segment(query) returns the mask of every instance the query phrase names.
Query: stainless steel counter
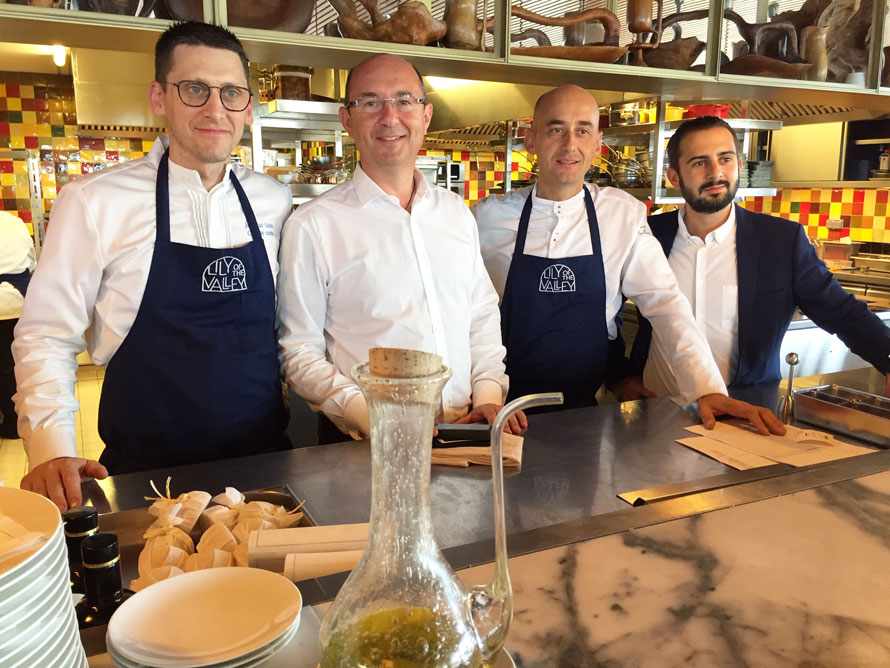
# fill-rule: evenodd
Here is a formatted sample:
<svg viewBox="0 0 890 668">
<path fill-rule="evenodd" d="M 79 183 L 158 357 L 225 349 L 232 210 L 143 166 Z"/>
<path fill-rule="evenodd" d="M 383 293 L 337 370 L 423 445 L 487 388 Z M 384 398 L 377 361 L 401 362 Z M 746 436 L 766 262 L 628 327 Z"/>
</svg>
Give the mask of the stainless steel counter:
<svg viewBox="0 0 890 668">
<path fill-rule="evenodd" d="M 664 515 L 647 507 L 633 508 L 616 496 L 620 493 L 710 478 L 687 489 L 724 488 L 740 482 L 783 474 L 788 468 L 779 465 L 752 473 L 735 471 L 673 441 L 687 434 L 683 428 L 697 422 L 695 415 L 663 398 L 531 416 L 525 443 L 522 469 L 506 474 L 507 524 L 511 554 L 526 553 L 662 520 Z M 170 474 L 174 493 L 198 488 L 216 494 L 229 485 L 245 490 L 287 484 L 306 504 L 307 515 L 317 524 L 364 522 L 369 518 L 370 492 L 370 448 L 368 442 L 353 442 L 112 477 L 86 488 L 101 512 L 145 507 L 151 478 L 159 485 Z M 493 525 L 490 469 L 481 467 L 460 468 L 434 467 L 431 486 L 431 501 L 436 537 L 455 569 L 491 561 Z M 866 369 L 833 376 L 833 380 L 874 392 L 881 380 L 877 371 Z M 308 602 L 324 600 L 335 592 L 340 580 L 333 576 L 303 590 Z M 765 405 L 775 405 L 777 388 L 746 388 L 760 394 Z"/>
</svg>

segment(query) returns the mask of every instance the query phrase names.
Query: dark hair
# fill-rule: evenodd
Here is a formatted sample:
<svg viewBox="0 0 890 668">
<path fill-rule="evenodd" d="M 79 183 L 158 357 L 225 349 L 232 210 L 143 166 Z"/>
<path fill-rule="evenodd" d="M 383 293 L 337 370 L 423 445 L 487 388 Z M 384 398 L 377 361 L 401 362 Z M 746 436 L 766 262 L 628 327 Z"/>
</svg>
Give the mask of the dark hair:
<svg viewBox="0 0 890 668">
<path fill-rule="evenodd" d="M 368 60 L 382 54 L 374 54 L 376 55 L 366 59 L 349 69 L 345 87 L 345 93 L 343 101 L 344 105 L 350 101 L 350 94 L 349 96 L 350 84 L 355 70 L 362 66 Z M 417 67 L 410 63 L 408 63 L 416 73 L 422 93 L 422 97 L 426 98 L 427 94 L 425 88 L 422 76 Z"/>
<path fill-rule="evenodd" d="M 232 32 L 219 26 L 196 21 L 183 21 L 174 24 L 161 35 L 156 44 L 155 51 L 155 79 L 159 82 L 164 82 L 173 65 L 173 54 L 176 47 L 180 45 L 195 46 L 203 46 L 231 51 L 237 54 L 240 58 L 248 85 L 250 81 L 249 64 L 246 54 L 240 41 Z"/>
<path fill-rule="evenodd" d="M 678 169 L 680 157 L 682 140 L 688 135 L 695 132 L 716 128 L 724 128 L 733 136 L 737 151 L 738 153 L 738 139 L 732 127 L 724 120 L 715 116 L 708 115 L 688 120 L 682 123 L 671 138 L 668 143 L 667 149 L 669 161 L 669 166 Z"/>
</svg>

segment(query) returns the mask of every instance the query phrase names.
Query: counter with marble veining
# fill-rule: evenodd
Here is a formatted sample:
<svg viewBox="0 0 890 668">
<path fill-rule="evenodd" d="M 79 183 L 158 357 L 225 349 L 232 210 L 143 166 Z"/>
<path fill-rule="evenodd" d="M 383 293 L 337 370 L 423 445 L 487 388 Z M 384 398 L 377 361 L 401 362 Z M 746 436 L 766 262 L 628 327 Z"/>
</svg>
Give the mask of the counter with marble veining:
<svg viewBox="0 0 890 668">
<path fill-rule="evenodd" d="M 890 666 L 890 470 L 789 494 L 661 523 L 510 559 L 516 611 L 507 644 L 519 667 L 668 666 Z M 459 573 L 466 583 L 489 581 L 491 566 L 482 566 Z"/>
</svg>

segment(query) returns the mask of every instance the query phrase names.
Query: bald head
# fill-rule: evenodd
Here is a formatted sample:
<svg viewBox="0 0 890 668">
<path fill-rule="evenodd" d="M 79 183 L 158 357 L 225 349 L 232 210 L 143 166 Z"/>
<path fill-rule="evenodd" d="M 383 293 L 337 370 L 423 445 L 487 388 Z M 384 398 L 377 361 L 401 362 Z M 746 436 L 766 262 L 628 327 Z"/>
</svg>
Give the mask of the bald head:
<svg viewBox="0 0 890 668">
<path fill-rule="evenodd" d="M 562 201 L 576 195 L 583 186 L 584 176 L 595 158 L 599 156 L 601 145 L 601 133 L 598 128 L 599 108 L 597 101 L 585 90 L 573 84 L 556 88 L 541 96 L 536 103 L 532 128 L 526 134 L 525 143 L 527 150 L 536 155 L 538 167 L 537 193 L 540 198 L 556 201 Z"/>
<path fill-rule="evenodd" d="M 534 121 L 536 125 L 540 114 L 550 114 L 554 108 L 571 108 L 581 110 L 589 110 L 595 119 L 598 127 L 599 111 L 599 106 L 595 98 L 586 90 L 575 85 L 564 85 L 551 90 L 539 97 L 534 107 Z"/>
<path fill-rule="evenodd" d="M 407 68 L 413 71 L 417 78 L 421 97 L 427 97 L 421 73 L 412 65 L 402 58 L 389 54 L 382 53 L 371 56 L 349 70 L 345 88 L 345 97 L 346 101 L 354 99 L 352 89 L 356 80 L 360 80 L 363 74 L 369 72 L 375 72 L 394 68 L 399 69 Z M 355 97 L 361 95 L 363 91 L 355 91 Z"/>
</svg>

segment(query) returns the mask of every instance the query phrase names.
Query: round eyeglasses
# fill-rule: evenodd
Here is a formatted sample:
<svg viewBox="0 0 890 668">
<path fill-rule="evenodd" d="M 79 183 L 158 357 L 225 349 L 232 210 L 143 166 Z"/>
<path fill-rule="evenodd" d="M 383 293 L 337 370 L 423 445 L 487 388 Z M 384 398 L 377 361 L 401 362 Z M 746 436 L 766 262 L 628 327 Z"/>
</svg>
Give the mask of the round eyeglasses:
<svg viewBox="0 0 890 668">
<path fill-rule="evenodd" d="M 251 100 L 251 91 L 247 88 L 233 85 L 219 86 L 212 86 L 201 81 L 191 80 L 184 80 L 177 82 L 164 82 L 177 88 L 179 97 L 183 104 L 192 107 L 200 107 L 206 104 L 210 97 L 212 88 L 218 90 L 221 103 L 227 110 L 236 112 L 245 111 Z"/>
<path fill-rule="evenodd" d="M 427 103 L 427 99 L 423 97 L 418 97 L 412 94 L 407 93 L 391 98 L 384 98 L 374 95 L 364 95 L 350 101 L 346 102 L 344 106 L 348 108 L 353 107 L 359 112 L 365 114 L 376 114 L 382 112 L 386 102 L 391 102 L 396 112 L 404 114 L 408 114 L 413 112 L 422 107 Z"/>
</svg>

